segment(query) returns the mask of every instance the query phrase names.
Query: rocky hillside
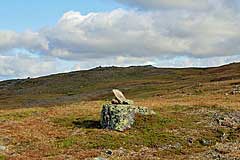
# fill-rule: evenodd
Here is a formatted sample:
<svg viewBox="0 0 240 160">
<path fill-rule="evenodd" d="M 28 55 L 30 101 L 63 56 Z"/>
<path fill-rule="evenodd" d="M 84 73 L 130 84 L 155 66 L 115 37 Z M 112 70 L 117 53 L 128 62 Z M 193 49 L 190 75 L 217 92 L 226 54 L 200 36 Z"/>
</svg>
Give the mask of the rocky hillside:
<svg viewBox="0 0 240 160">
<path fill-rule="evenodd" d="M 85 100 L 94 100 L 103 99 L 103 100 L 112 98 L 111 91 L 112 88 L 118 88 L 127 93 L 128 97 L 132 98 L 155 97 L 153 96 L 164 97 L 180 95 L 199 95 L 208 93 L 215 94 L 227 94 L 231 92 L 231 88 L 235 85 L 240 84 L 240 62 L 219 67 L 211 68 L 187 68 L 181 69 L 159 68 L 149 66 L 115 67 L 99 67 L 89 70 L 80 71 L 61 74 L 51 75 L 46 77 L 11 80 L 0 82 L 0 104 L 1 108 L 13 108 L 39 106 L 48 106 Z"/>
</svg>

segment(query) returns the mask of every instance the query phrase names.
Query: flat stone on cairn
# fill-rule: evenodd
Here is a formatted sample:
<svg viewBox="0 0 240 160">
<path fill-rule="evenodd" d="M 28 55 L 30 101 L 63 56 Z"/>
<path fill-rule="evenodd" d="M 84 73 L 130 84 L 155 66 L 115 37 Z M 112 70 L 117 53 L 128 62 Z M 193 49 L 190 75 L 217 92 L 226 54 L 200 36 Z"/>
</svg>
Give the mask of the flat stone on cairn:
<svg viewBox="0 0 240 160">
<path fill-rule="evenodd" d="M 115 96 L 115 98 L 119 103 L 120 104 L 121 104 L 125 101 L 127 100 L 121 91 L 117 89 L 114 89 L 112 90 Z"/>
<path fill-rule="evenodd" d="M 146 107 L 140 107 L 134 106 L 134 102 L 131 100 L 126 99 L 122 92 L 116 89 L 114 89 L 113 92 L 115 96 L 115 99 L 112 100 L 112 104 L 107 104 L 103 105 L 103 106 L 101 114 L 101 124 L 102 128 L 114 130 L 119 131 L 123 131 L 130 128 L 134 124 L 135 120 L 135 114 L 148 115 L 152 115 L 156 113 Z"/>
</svg>

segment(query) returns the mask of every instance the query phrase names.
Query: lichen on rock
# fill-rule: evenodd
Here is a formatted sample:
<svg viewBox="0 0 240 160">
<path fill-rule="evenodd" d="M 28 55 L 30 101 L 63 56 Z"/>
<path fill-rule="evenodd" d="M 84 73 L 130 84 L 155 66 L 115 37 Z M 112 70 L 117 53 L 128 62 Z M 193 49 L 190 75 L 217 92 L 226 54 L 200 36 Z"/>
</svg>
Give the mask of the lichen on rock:
<svg viewBox="0 0 240 160">
<path fill-rule="evenodd" d="M 138 106 L 134 107 L 133 107 L 135 111 L 136 114 L 147 115 L 155 115 L 156 113 L 152 110 L 146 107 Z"/>
<path fill-rule="evenodd" d="M 123 131 L 127 129 L 131 128 L 131 126 L 134 122 L 135 112 L 134 108 L 133 108 L 129 105 L 121 105 L 111 104 L 110 104 L 103 105 L 103 106 L 101 114 L 101 125 L 103 128 L 120 131 Z"/>
<path fill-rule="evenodd" d="M 121 91 L 114 89 L 116 90 L 113 90 L 115 97 L 117 98 L 112 100 L 112 104 L 104 104 L 101 113 L 101 124 L 102 128 L 114 130 L 119 131 L 123 131 L 130 128 L 134 124 L 135 120 L 135 114 L 148 115 L 154 115 L 155 113 L 154 111 L 147 108 L 148 107 L 133 106 L 134 102 L 131 100 L 126 99 Z M 117 96 L 121 95 L 120 98 Z"/>
</svg>

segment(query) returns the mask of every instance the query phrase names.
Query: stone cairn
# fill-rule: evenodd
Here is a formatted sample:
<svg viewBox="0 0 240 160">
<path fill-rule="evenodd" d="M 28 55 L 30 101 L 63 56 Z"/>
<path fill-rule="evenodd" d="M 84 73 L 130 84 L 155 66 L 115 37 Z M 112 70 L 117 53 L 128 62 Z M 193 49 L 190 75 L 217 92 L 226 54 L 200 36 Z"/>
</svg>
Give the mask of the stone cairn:
<svg viewBox="0 0 240 160">
<path fill-rule="evenodd" d="M 101 114 L 101 124 L 102 128 L 119 131 L 121 131 L 121 132 L 127 129 L 131 128 L 135 121 L 135 116 L 136 114 L 147 115 L 154 115 L 155 113 L 154 111 L 147 108 L 148 107 L 134 106 L 134 102 L 132 100 L 126 99 L 122 92 L 116 89 L 113 89 L 113 92 L 115 96 L 115 99 L 113 99 L 111 104 L 107 104 L 103 105 L 102 111 Z"/>
</svg>

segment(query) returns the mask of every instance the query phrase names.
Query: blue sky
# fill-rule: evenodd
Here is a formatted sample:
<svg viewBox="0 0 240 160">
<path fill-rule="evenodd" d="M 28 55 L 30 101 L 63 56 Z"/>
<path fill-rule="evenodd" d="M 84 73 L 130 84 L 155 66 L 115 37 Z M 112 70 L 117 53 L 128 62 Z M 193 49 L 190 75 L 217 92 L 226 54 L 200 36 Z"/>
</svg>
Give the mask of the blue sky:
<svg viewBox="0 0 240 160">
<path fill-rule="evenodd" d="M 240 61 L 240 34 L 239 30 L 240 26 L 240 2 L 236 0 L 155 0 L 148 1 L 140 0 L 92 0 L 88 1 L 78 0 L 2 0 L 0 7 L 0 80 L 16 78 L 36 77 L 55 73 L 86 69 L 92 68 L 98 66 L 113 66 L 146 65 L 150 64 L 160 67 L 202 67 L 217 66 L 229 63 Z"/>
<path fill-rule="evenodd" d="M 65 12 L 72 10 L 81 12 L 82 14 L 86 14 L 90 12 L 103 12 L 110 11 L 119 7 L 123 8 L 124 6 L 114 1 L 110 0 L 89 0 L 91 1 L 83 0 L 2 0 L 0 7 L 0 30 L 8 30 L 23 31 L 28 29 L 35 30 L 45 26 L 50 26 L 54 25 Z"/>
</svg>

